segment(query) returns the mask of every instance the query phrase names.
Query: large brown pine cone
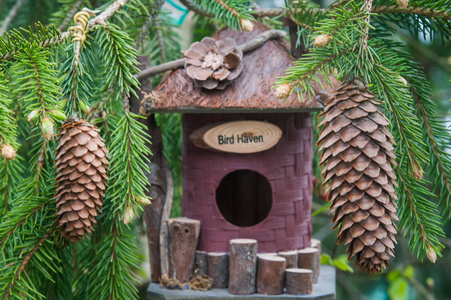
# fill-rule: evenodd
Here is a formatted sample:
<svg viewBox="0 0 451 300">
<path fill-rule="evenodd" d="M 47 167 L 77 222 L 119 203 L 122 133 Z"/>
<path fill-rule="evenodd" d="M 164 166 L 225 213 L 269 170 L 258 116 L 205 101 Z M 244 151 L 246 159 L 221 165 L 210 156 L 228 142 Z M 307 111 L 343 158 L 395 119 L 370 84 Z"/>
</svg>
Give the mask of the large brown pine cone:
<svg viewBox="0 0 451 300">
<path fill-rule="evenodd" d="M 97 128 L 83 120 L 69 120 L 63 126 L 60 134 L 56 157 L 56 166 L 58 174 L 56 178 L 58 185 L 55 196 L 59 226 L 63 236 L 67 239 L 74 242 L 83 238 L 84 234 L 91 232 L 96 221 L 95 217 L 100 210 L 108 178 L 107 174 L 108 162 L 108 151 L 106 148 Z"/>
<path fill-rule="evenodd" d="M 216 89 L 222 90 L 236 78 L 241 74 L 242 69 L 241 60 L 243 56 L 242 51 L 236 48 L 236 44 L 234 40 L 230 38 L 226 38 L 217 41 L 209 37 L 204 37 L 202 41 L 193 43 L 184 55 L 185 59 L 185 68 L 188 76 L 194 79 L 196 85 L 209 90 Z"/>
<path fill-rule="evenodd" d="M 345 243 L 350 259 L 356 255 L 355 264 L 359 266 L 360 270 L 375 273 L 389 266 L 389 255 L 394 256 L 394 246 L 397 230 L 394 220 L 398 220 L 396 213 L 396 203 L 397 197 L 393 186 L 396 185 L 396 177 L 391 165 L 396 166 L 395 155 L 393 151 L 393 138 L 387 127 L 389 123 L 378 107 L 380 103 L 363 85 L 352 82 L 343 84 L 326 102 L 326 108 L 318 117 L 324 117 L 320 125 L 325 125 L 319 136 L 318 145 L 320 145 L 321 157 L 320 166 L 323 165 L 324 184 L 330 183 L 329 199 L 334 216 L 335 228 L 339 227 L 338 236 L 338 243 Z"/>
</svg>

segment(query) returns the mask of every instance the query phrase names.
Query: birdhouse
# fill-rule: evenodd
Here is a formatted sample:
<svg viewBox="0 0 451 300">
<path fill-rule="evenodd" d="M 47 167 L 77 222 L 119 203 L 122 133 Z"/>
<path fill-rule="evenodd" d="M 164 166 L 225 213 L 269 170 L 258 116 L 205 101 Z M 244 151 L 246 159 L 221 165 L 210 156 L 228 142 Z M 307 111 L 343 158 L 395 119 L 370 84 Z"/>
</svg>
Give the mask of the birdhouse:
<svg viewBox="0 0 451 300">
<path fill-rule="evenodd" d="M 220 31 L 214 36 L 193 44 L 185 53 L 185 67 L 174 71 L 153 91 L 154 97 L 142 104 L 146 112 L 159 112 L 182 113 L 183 136 L 182 161 L 183 178 L 182 213 L 183 218 L 200 221 L 197 248 L 198 253 L 231 253 L 231 241 L 242 239 L 258 242 L 257 253 L 276 253 L 311 248 L 312 232 L 311 216 L 313 180 L 312 169 L 313 144 L 312 112 L 322 110 L 323 102 L 333 88 L 320 74 L 321 83 L 314 81 L 310 83 L 316 95 L 309 97 L 305 91 L 297 91 L 285 98 L 275 97 L 274 83 L 295 61 L 290 54 L 288 43 L 283 39 L 268 40 L 249 52 L 241 46 L 255 40 L 269 29 L 263 25 L 256 23 L 253 32 L 241 32 L 225 29 Z M 298 94 L 303 94 L 303 100 L 298 98 Z M 232 274 L 232 261 L 230 261 L 230 271 Z"/>
</svg>

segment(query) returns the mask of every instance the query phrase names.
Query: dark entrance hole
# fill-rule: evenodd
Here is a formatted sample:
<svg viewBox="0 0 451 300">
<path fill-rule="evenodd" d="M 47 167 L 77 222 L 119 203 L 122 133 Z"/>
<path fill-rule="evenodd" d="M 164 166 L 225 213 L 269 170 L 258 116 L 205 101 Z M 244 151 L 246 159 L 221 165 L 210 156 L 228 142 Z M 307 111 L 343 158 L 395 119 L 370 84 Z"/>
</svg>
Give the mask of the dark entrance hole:
<svg viewBox="0 0 451 300">
<path fill-rule="evenodd" d="M 269 213 L 272 205 L 272 193 L 269 181 L 262 175 L 257 172 L 250 170 L 237 170 L 226 175 L 221 181 L 216 191 L 216 201 L 219 209 L 224 218 L 229 222 L 237 226 L 246 227 L 256 225 L 265 219 Z"/>
</svg>

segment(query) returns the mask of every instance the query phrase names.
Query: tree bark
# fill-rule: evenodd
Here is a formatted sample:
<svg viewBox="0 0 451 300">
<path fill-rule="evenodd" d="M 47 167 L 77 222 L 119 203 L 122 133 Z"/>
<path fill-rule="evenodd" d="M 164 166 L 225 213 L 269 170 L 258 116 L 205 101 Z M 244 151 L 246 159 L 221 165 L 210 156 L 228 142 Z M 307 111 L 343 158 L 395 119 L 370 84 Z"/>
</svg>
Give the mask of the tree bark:
<svg viewBox="0 0 451 300">
<path fill-rule="evenodd" d="M 192 277 L 195 255 L 200 229 L 200 221 L 186 218 L 176 218 L 167 220 L 168 225 L 169 261 L 169 277 L 177 278 L 181 282 L 187 282 Z"/>
<path fill-rule="evenodd" d="M 146 125 L 147 129 L 146 133 L 152 137 L 152 143 L 146 145 L 151 151 L 153 155 L 148 158 L 152 161 L 149 165 L 150 173 L 146 174 L 149 183 L 147 195 L 152 199 L 152 204 L 145 206 L 145 219 L 147 230 L 149 256 L 151 279 L 154 282 L 158 282 L 161 275 L 160 262 L 160 232 L 161 218 L 164 206 L 166 191 L 166 182 L 163 167 L 163 156 L 161 132 L 155 121 L 154 114 L 145 119 L 139 119 L 140 122 Z M 136 90 L 138 98 L 131 96 L 130 101 L 130 108 L 133 113 L 139 114 L 140 103 L 143 97 L 143 92 L 150 93 L 152 89 L 150 77 L 141 81 L 141 90 Z M 147 56 L 138 56 L 139 64 L 137 68 L 144 69 L 149 66 L 149 61 Z"/>
<path fill-rule="evenodd" d="M 278 252 L 277 255 L 286 259 L 286 268 L 297 268 L 298 266 L 298 252 L 297 250 L 294 250 L 290 251 Z"/>
<path fill-rule="evenodd" d="M 291 269 L 286 269 L 285 275 L 286 289 L 287 294 L 311 294 L 313 290 L 313 274 L 311 270 L 305 269 L 293 268 L 289 268 Z"/>
<path fill-rule="evenodd" d="M 244 295 L 255 293 L 256 271 L 257 247 L 257 241 L 252 239 L 234 239 L 230 241 L 230 264 L 229 287 L 229 294 Z"/>
<path fill-rule="evenodd" d="M 213 288 L 228 288 L 229 272 L 229 257 L 227 253 L 223 252 L 211 252 L 207 254 L 208 266 L 208 272 L 209 276 L 213 278 Z"/>
<path fill-rule="evenodd" d="M 278 256 L 270 255 L 258 255 L 257 264 L 257 291 L 258 294 L 273 295 L 283 294 L 284 282 L 284 275 L 286 267 L 286 259 L 282 257 Z"/>
<path fill-rule="evenodd" d="M 198 274 L 202 276 L 204 275 L 208 275 L 208 269 L 207 252 L 203 251 L 196 251 L 195 254 L 195 265 L 194 267 Z"/>
</svg>

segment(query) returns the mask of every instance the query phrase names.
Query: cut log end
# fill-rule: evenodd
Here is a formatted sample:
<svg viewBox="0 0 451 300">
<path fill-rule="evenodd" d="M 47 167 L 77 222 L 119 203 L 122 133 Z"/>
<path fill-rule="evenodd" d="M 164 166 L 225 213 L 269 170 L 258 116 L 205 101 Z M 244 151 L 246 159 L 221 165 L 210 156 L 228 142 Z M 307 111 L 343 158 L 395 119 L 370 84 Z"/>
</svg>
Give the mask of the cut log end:
<svg viewBox="0 0 451 300">
<path fill-rule="evenodd" d="M 285 270 L 285 275 L 286 289 L 287 293 L 292 294 L 311 294 L 313 291 L 313 274 L 312 270 L 297 268 L 290 268 Z"/>
<path fill-rule="evenodd" d="M 297 268 L 298 266 L 298 252 L 297 250 L 293 250 L 291 251 L 287 251 L 279 252 L 278 255 L 286 259 L 286 267 L 289 268 Z"/>
<path fill-rule="evenodd" d="M 284 276 L 286 265 L 286 259 L 282 257 L 269 254 L 264 255 L 258 255 L 257 280 L 257 293 L 261 294 L 270 295 L 277 295 L 283 293 L 284 283 Z"/>
</svg>

